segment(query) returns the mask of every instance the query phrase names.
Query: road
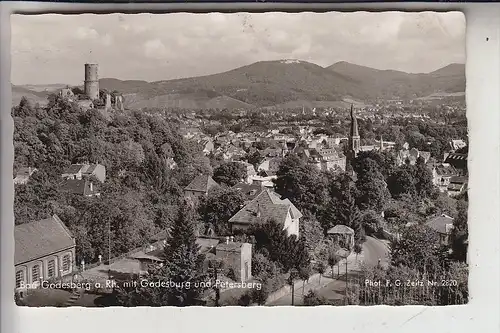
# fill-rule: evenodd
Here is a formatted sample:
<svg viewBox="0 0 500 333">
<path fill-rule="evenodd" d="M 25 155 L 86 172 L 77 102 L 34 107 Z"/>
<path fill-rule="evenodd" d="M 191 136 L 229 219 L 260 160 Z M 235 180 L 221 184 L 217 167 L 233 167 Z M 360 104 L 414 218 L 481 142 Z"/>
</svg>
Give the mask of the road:
<svg viewBox="0 0 500 333">
<path fill-rule="evenodd" d="M 354 253 L 350 255 L 348 261 L 348 272 L 354 274 L 359 270 L 359 262 L 362 261 L 365 265 L 373 267 L 377 265 L 380 258 L 380 264 L 384 267 L 388 267 L 388 249 L 387 242 L 368 236 L 367 235 L 363 248 L 362 253 L 356 261 Z M 306 286 L 304 294 L 307 294 L 309 290 L 314 290 L 320 295 L 330 300 L 337 299 L 343 299 L 346 284 L 344 279 L 345 267 L 343 263 L 340 267 L 340 278 L 337 278 L 337 269 L 334 270 L 335 279 L 332 279 L 331 272 L 325 274 L 321 279 L 321 285 L 317 281 Z M 280 305 L 291 305 L 291 294 L 287 294 L 281 298 L 269 304 L 273 306 Z M 295 292 L 295 305 L 303 305 L 302 288 L 298 288 Z"/>
<path fill-rule="evenodd" d="M 363 243 L 363 253 L 364 261 L 365 265 L 370 266 L 376 266 L 379 259 L 382 266 L 386 267 L 388 264 L 388 249 L 387 242 L 368 236 L 367 235 L 365 243 Z"/>
</svg>

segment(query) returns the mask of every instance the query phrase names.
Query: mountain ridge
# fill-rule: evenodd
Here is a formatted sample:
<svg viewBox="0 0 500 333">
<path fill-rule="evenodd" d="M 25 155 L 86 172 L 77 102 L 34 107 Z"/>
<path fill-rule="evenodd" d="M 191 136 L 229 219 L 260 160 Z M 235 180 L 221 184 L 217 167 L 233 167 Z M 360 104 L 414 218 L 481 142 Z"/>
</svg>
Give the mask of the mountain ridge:
<svg viewBox="0 0 500 333">
<path fill-rule="evenodd" d="M 126 106 L 131 108 L 158 107 L 210 108 L 215 105 L 221 108 L 242 108 L 265 107 L 294 104 L 294 102 L 307 101 L 318 104 L 341 101 L 347 98 L 363 102 L 381 99 L 408 98 L 418 98 L 441 92 L 452 93 L 465 91 L 465 65 L 453 63 L 429 73 L 414 74 L 395 70 L 382 70 L 343 61 L 324 67 L 306 61 L 291 59 L 261 61 L 224 72 L 195 77 L 148 82 L 143 80 L 121 80 L 114 78 L 103 78 L 99 80 L 101 89 L 116 90 L 124 94 Z M 17 95 L 31 91 L 21 86 L 12 86 Z M 42 92 L 36 92 L 36 97 Z"/>
</svg>

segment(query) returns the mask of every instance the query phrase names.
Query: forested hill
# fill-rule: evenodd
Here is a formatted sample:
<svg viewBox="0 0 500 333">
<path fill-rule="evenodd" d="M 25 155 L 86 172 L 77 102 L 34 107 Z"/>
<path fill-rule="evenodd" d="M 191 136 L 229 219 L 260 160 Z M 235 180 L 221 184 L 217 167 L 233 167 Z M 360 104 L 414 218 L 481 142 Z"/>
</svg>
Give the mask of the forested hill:
<svg viewBox="0 0 500 333">
<path fill-rule="evenodd" d="M 249 109 L 257 107 L 282 105 L 293 106 L 301 106 L 308 102 L 327 105 L 347 99 L 352 99 L 363 102 L 379 99 L 415 98 L 428 96 L 437 93 L 453 93 L 465 91 L 465 64 L 452 64 L 436 71 L 426 74 L 412 74 L 389 70 L 379 70 L 344 62 L 340 62 L 326 68 L 305 61 L 293 60 L 282 60 L 280 61 L 263 61 L 221 73 L 198 77 L 152 82 L 136 80 L 119 80 L 115 78 L 104 78 L 100 80 L 100 88 L 112 91 L 116 90 L 124 94 L 126 106 L 130 109 L 139 109 L 145 107 L 171 107 L 201 109 L 219 108 L 238 109 Z M 22 95 L 30 92 L 29 88 L 13 86 L 14 105 L 17 105 Z"/>
<path fill-rule="evenodd" d="M 30 222 L 56 214 L 66 223 L 76 237 L 78 260 L 95 261 L 98 254 L 107 254 L 106 221 L 111 221 L 113 233 L 112 255 L 124 253 L 139 245 L 143 245 L 154 234 L 165 229 L 176 209 L 183 188 L 198 174 L 211 171 L 209 160 L 201 154 L 201 150 L 183 139 L 177 132 L 178 124 L 167 122 L 161 118 L 136 112 L 126 115 L 118 115 L 110 122 L 106 121 L 97 110 L 82 111 L 74 105 L 57 98 L 45 108 L 35 107 L 25 100 L 12 110 L 15 128 L 14 135 L 15 158 L 14 173 L 18 168 L 29 166 L 37 168 L 27 185 L 15 186 L 15 224 Z M 61 174 L 65 167 L 81 161 L 97 162 L 106 166 L 107 179 L 102 186 L 100 198 L 87 198 L 60 191 Z M 172 170 L 166 165 L 169 158 L 174 158 L 179 167 Z"/>
</svg>

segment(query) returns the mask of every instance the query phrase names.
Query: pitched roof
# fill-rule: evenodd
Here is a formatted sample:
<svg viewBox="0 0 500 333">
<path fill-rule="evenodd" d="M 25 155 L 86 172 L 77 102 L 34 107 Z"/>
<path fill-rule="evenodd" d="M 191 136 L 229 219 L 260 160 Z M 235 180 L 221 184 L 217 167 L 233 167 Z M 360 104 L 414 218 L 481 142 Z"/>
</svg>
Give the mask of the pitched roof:
<svg viewBox="0 0 500 333">
<path fill-rule="evenodd" d="M 29 177 L 30 176 L 37 170 L 36 168 L 28 167 L 21 167 L 18 171 L 16 175 L 16 177 L 23 176 Z"/>
<path fill-rule="evenodd" d="M 431 219 L 426 222 L 426 225 L 436 231 L 443 234 L 447 234 L 452 231 L 451 230 L 453 226 L 453 218 L 444 214 L 440 215 Z"/>
<path fill-rule="evenodd" d="M 92 183 L 92 191 L 91 188 L 91 182 L 86 179 L 80 179 L 82 180 L 74 179 L 67 179 L 62 182 L 60 189 L 63 191 L 67 191 L 74 194 L 86 195 L 90 195 L 98 193 L 98 188 L 96 184 Z"/>
<path fill-rule="evenodd" d="M 84 164 L 72 164 L 62 173 L 65 174 L 76 174 L 81 171 L 83 172 L 83 170 L 85 166 Z"/>
<path fill-rule="evenodd" d="M 231 223 L 251 224 L 255 223 L 264 222 L 268 220 L 273 220 L 279 223 L 284 223 L 289 213 L 295 218 L 299 218 L 303 216 L 298 209 L 288 200 L 283 200 L 275 193 L 271 190 L 265 189 L 254 199 L 246 205 L 228 220 Z"/>
<path fill-rule="evenodd" d="M 211 238 L 199 237 L 196 239 L 196 243 L 200 248 L 199 252 L 202 253 L 204 253 L 211 250 L 212 248 L 218 246 L 216 245 L 220 243 L 220 240 L 215 238 Z"/>
<path fill-rule="evenodd" d="M 458 168 L 462 169 L 467 167 L 468 158 L 468 154 L 454 153 L 449 153 L 445 160 L 445 163 L 448 163 L 452 165 L 456 168 Z"/>
<path fill-rule="evenodd" d="M 442 164 L 440 165 L 438 165 L 435 167 L 436 171 L 437 174 L 443 176 L 454 176 L 458 175 L 458 171 L 452 165 L 446 164 L 447 165 Z"/>
<path fill-rule="evenodd" d="M 461 176 L 452 176 L 450 179 L 450 183 L 464 184 L 467 183 L 468 180 L 467 177 Z"/>
<path fill-rule="evenodd" d="M 91 164 L 93 165 L 88 165 L 88 167 L 83 171 L 82 172 L 86 174 L 92 174 L 95 170 L 97 168 L 98 164 Z"/>
<path fill-rule="evenodd" d="M 257 184 L 237 183 L 239 184 L 234 185 L 233 188 L 239 191 L 244 196 L 245 200 L 252 200 L 260 194 L 263 189 L 261 185 Z"/>
<path fill-rule="evenodd" d="M 431 153 L 427 151 L 421 151 L 420 154 L 420 158 L 421 156 L 424 160 L 425 161 L 427 162 L 431 157 Z"/>
<path fill-rule="evenodd" d="M 216 247 L 216 251 L 236 252 L 240 252 L 242 247 L 243 243 L 239 242 L 228 242 L 230 243 L 220 242 Z"/>
<path fill-rule="evenodd" d="M 327 234 L 354 234 L 354 230 L 351 228 L 347 226 L 343 225 L 336 225 L 327 231 Z"/>
<path fill-rule="evenodd" d="M 202 192 L 206 192 L 210 189 L 214 187 L 218 187 L 219 185 L 213 180 L 211 176 L 207 175 L 199 175 L 188 185 L 185 188 L 186 191 Z"/>
<path fill-rule="evenodd" d="M 52 217 L 45 219 L 15 226 L 14 237 L 15 235 L 15 265 L 40 258 L 59 251 L 75 246 L 75 241 L 71 233 L 57 215 L 53 215 Z"/>
</svg>

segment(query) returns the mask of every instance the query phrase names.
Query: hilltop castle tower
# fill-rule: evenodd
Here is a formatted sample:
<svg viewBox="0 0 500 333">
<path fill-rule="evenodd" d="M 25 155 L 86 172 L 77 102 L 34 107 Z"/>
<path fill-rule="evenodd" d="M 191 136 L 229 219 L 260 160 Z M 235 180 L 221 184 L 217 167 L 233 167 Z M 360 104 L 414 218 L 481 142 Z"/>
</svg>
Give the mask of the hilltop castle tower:
<svg viewBox="0 0 500 333">
<path fill-rule="evenodd" d="M 358 128 L 357 118 L 355 116 L 353 106 L 351 103 L 350 116 L 351 114 L 351 123 L 350 132 L 348 140 L 347 155 L 347 162 L 352 168 L 352 164 L 358 153 L 360 149 L 360 138 Z"/>
<path fill-rule="evenodd" d="M 85 72 L 84 91 L 85 95 L 92 100 L 99 99 L 99 92 L 98 69 L 98 64 L 85 64 Z"/>
</svg>

